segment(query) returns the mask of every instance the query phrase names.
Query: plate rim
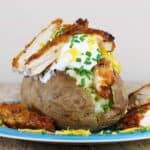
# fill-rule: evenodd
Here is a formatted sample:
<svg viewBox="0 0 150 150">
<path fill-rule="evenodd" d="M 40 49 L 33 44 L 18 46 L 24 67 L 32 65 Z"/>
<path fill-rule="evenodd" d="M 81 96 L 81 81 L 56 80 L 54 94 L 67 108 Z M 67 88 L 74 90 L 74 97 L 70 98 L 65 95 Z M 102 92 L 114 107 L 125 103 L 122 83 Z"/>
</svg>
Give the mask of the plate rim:
<svg viewBox="0 0 150 150">
<path fill-rule="evenodd" d="M 51 143 L 58 143 L 79 144 L 85 144 L 102 143 L 110 143 L 125 142 L 143 140 L 150 139 L 150 131 L 147 131 L 143 133 L 142 132 L 126 133 L 113 135 L 111 134 L 107 134 L 103 135 L 93 134 L 89 136 L 84 136 L 60 135 L 45 134 L 33 133 L 22 132 L 15 129 L 0 127 L 0 137 L 12 139 L 28 141 L 40 142 Z M 106 136 L 110 138 L 105 139 L 105 138 L 102 140 L 103 137 L 107 137 Z M 99 137 L 100 139 L 97 138 Z M 31 138 L 30 136 L 31 134 Z M 120 140 L 119 138 L 120 136 Z M 68 139 L 69 138 L 71 139 Z"/>
</svg>

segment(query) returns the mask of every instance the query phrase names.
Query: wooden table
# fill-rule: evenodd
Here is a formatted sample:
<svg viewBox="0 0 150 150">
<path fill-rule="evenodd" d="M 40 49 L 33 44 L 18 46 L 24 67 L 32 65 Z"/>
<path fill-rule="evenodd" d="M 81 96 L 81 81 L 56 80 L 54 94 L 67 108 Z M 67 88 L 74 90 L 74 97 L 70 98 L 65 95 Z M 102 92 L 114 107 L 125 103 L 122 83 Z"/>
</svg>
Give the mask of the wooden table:
<svg viewBox="0 0 150 150">
<path fill-rule="evenodd" d="M 23 141 L 0 138 L 0 150 L 150 150 L 150 140 L 141 141 L 131 142 L 122 143 L 110 144 L 104 144 L 86 145 L 73 145 L 55 144 L 39 143 Z"/>
<path fill-rule="evenodd" d="M 47 149 L 53 150 L 51 149 L 58 150 L 70 150 L 68 149 L 75 150 L 116 150 L 150 150 L 150 140 L 138 141 L 132 142 L 116 143 L 112 144 L 108 144 L 82 145 L 72 145 L 56 144 L 40 143 L 23 141 L 8 139 L 4 138 L 0 138 L 0 150 L 9 150 L 7 149 L 14 150 L 45 150 L 43 149 L 49 150 Z M 8 99 L 8 100 L 12 100 L 20 97 L 19 90 L 20 92 L 20 84 L 16 83 L 0 83 L 0 100 L 2 101 Z M 130 84 L 126 84 L 127 90 L 127 92 L 129 92 L 141 86 L 141 84 L 137 83 L 131 83 L 130 81 Z"/>
</svg>

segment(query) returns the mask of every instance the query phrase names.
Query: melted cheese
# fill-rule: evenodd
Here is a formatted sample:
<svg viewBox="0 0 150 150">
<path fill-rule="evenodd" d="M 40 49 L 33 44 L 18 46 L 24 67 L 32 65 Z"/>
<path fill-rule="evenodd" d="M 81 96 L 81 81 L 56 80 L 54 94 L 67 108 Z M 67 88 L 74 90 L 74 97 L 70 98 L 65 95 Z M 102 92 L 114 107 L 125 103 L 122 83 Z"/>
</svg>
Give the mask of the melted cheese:
<svg viewBox="0 0 150 150">
<path fill-rule="evenodd" d="M 78 129 L 66 129 L 68 130 L 64 130 L 56 131 L 55 134 L 64 135 L 76 135 L 87 136 L 91 135 L 91 134 L 90 130 Z"/>
</svg>

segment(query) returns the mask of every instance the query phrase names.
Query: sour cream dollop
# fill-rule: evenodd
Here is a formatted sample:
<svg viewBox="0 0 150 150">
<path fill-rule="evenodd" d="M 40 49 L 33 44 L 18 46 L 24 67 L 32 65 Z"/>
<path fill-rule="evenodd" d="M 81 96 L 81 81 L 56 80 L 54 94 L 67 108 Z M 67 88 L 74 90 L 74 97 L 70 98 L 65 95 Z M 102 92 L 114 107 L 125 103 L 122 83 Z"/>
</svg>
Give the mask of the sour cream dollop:
<svg viewBox="0 0 150 150">
<path fill-rule="evenodd" d="M 77 34 L 72 36 L 68 43 L 64 44 L 64 46 L 60 49 L 60 53 L 58 58 L 51 66 L 49 70 L 42 75 L 40 77 L 40 81 L 43 83 L 47 83 L 47 81 L 51 78 L 54 73 L 55 70 L 60 71 L 64 71 L 67 69 L 66 73 L 75 78 L 76 78 L 77 84 L 81 84 L 81 80 L 83 83 L 83 78 L 76 72 L 79 70 L 86 70 L 85 73 L 89 71 L 89 73 L 92 69 L 97 63 L 101 58 L 102 55 L 97 42 L 96 37 L 95 35 L 81 34 Z M 90 86 L 91 82 L 89 80 L 93 79 L 92 78 L 89 74 L 88 81 L 87 79 L 84 75 L 84 80 L 86 80 L 85 85 L 86 87 Z"/>
</svg>

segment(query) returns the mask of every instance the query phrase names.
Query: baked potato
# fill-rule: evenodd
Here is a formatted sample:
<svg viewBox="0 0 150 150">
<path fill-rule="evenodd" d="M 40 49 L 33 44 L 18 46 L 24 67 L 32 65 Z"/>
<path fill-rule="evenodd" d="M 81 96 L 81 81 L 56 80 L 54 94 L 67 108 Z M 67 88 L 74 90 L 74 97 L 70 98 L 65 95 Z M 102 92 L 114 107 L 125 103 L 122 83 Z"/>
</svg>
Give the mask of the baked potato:
<svg viewBox="0 0 150 150">
<path fill-rule="evenodd" d="M 103 113 L 95 113 L 95 107 L 96 107 L 90 94 L 87 90 L 80 87 L 76 85 L 75 79 L 67 75 L 63 72 L 58 72 L 45 84 L 41 83 L 41 82 L 30 77 L 25 77 L 22 83 L 21 94 L 22 98 L 26 104 L 35 108 L 41 111 L 45 114 L 51 117 L 55 122 L 57 126 L 64 129 L 69 128 L 77 129 L 81 128 L 85 129 L 96 130 L 109 126 L 113 124 L 119 120 L 125 114 L 127 106 L 127 97 L 124 91 L 123 85 L 122 81 L 117 73 L 115 74 L 116 80 L 112 86 L 113 96 L 113 103 L 111 107 L 109 112 Z"/>
<path fill-rule="evenodd" d="M 110 34 L 102 30 L 90 28 L 87 19 L 78 19 L 74 24 L 62 24 L 62 19 L 57 19 L 44 29 L 26 46 L 24 50 L 17 55 L 12 61 L 12 65 L 14 69 L 24 74 L 24 78 L 22 83 L 21 94 L 22 100 L 29 106 L 39 110 L 53 119 L 59 128 L 89 129 L 93 131 L 110 126 L 116 122 L 126 113 L 128 102 L 127 96 L 124 90 L 123 83 L 120 77 L 120 66 L 113 54 L 115 46 L 114 37 Z"/>
</svg>

